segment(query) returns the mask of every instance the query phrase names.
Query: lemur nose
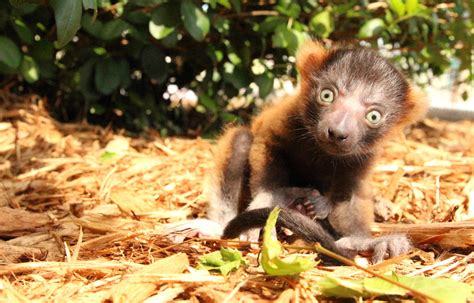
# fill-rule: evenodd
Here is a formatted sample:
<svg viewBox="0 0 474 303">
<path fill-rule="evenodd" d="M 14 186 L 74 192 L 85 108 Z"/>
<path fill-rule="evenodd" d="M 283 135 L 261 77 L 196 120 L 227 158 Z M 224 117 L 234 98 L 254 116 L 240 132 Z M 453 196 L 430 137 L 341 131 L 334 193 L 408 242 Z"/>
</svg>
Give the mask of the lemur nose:
<svg viewBox="0 0 474 303">
<path fill-rule="evenodd" d="M 337 142 L 342 142 L 346 140 L 348 138 L 348 134 L 346 132 L 336 129 L 328 128 L 327 132 L 328 134 L 328 139 L 334 142 L 339 141 Z"/>
</svg>

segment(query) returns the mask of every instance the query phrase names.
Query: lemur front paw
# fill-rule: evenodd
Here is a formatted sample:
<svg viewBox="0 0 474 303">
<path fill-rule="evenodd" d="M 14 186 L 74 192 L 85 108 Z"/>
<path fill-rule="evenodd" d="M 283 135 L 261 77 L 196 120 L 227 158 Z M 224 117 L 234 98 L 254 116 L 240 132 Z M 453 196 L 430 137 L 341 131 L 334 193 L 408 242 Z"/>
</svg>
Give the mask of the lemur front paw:
<svg viewBox="0 0 474 303">
<path fill-rule="evenodd" d="M 336 245 L 343 250 L 349 250 L 359 252 L 365 252 L 369 251 L 372 252 L 372 263 L 378 263 L 383 261 L 385 257 L 393 257 L 407 253 L 411 249 L 412 245 L 406 235 L 400 234 L 395 234 L 393 235 L 388 235 L 375 238 L 371 238 L 358 236 L 351 236 L 342 238 L 336 241 Z"/>
</svg>

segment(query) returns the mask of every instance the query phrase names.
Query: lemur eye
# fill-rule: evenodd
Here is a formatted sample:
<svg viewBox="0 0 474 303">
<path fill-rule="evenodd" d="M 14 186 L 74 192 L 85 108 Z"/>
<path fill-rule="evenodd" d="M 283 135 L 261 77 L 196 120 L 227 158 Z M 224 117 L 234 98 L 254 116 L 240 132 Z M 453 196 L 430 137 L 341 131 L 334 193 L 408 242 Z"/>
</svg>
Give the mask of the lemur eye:
<svg viewBox="0 0 474 303">
<path fill-rule="evenodd" d="M 375 125 L 375 124 L 379 123 L 382 118 L 382 114 L 378 111 L 376 110 L 372 110 L 366 114 L 366 120 L 370 123 Z"/>
<path fill-rule="evenodd" d="M 320 100 L 325 103 L 332 103 L 334 100 L 334 92 L 331 90 L 326 88 L 322 90 L 320 94 Z"/>
</svg>

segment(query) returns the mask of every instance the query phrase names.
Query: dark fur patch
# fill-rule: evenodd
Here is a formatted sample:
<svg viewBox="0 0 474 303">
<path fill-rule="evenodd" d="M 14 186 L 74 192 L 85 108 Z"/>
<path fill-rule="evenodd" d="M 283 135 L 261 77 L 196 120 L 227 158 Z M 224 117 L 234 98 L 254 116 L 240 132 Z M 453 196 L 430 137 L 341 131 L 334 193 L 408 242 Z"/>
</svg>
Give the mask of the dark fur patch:
<svg viewBox="0 0 474 303">
<path fill-rule="evenodd" d="M 398 109 L 406 99 L 409 85 L 402 73 L 388 61 L 372 50 L 364 48 L 354 48 L 352 49 L 337 49 L 330 52 L 327 59 L 323 64 L 317 73 L 312 75 L 313 79 L 324 79 L 332 82 L 350 93 L 351 88 L 361 83 L 367 87 L 367 98 L 371 98 L 371 91 L 376 89 L 384 93 L 385 100 L 378 100 Z"/>
<path fill-rule="evenodd" d="M 352 253 L 339 249 L 335 244 L 333 236 L 321 225 L 319 221 L 314 221 L 296 211 L 290 209 L 282 208 L 277 221 L 278 226 L 286 227 L 291 230 L 298 236 L 310 243 L 319 242 L 328 249 L 344 256 L 352 257 Z M 243 213 L 229 222 L 224 231 L 223 238 L 236 238 L 242 233 L 252 228 L 260 227 L 264 225 L 272 209 L 270 208 L 262 208 L 243 212 Z"/>
<path fill-rule="evenodd" d="M 251 145 L 253 140 L 253 136 L 249 129 L 242 126 L 241 128 L 237 129 L 232 139 L 231 148 L 231 154 L 227 164 L 224 169 L 223 173 L 222 188 L 223 195 L 227 197 L 231 202 L 239 205 L 239 212 L 246 208 L 241 206 L 246 203 L 243 200 L 248 200 L 250 195 L 248 185 L 249 181 L 248 181 L 250 173 L 249 170 L 249 158 L 248 160 Z"/>
</svg>

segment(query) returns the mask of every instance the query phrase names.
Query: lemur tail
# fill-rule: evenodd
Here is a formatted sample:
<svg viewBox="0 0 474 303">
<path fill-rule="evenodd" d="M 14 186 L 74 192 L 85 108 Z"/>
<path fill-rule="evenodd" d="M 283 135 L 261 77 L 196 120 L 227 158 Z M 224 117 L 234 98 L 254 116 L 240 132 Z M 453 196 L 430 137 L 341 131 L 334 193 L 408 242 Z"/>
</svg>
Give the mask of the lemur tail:
<svg viewBox="0 0 474 303">
<path fill-rule="evenodd" d="M 314 221 L 298 212 L 287 208 L 282 208 L 277 221 L 277 225 L 290 229 L 293 233 L 307 242 L 319 242 L 324 247 L 340 255 L 351 258 L 352 258 L 354 253 L 338 248 L 333 237 L 318 221 Z M 241 233 L 253 228 L 259 228 L 263 227 L 272 209 L 273 208 L 261 208 L 240 213 L 240 214 L 228 223 L 224 230 L 223 238 L 237 238 Z"/>
</svg>

